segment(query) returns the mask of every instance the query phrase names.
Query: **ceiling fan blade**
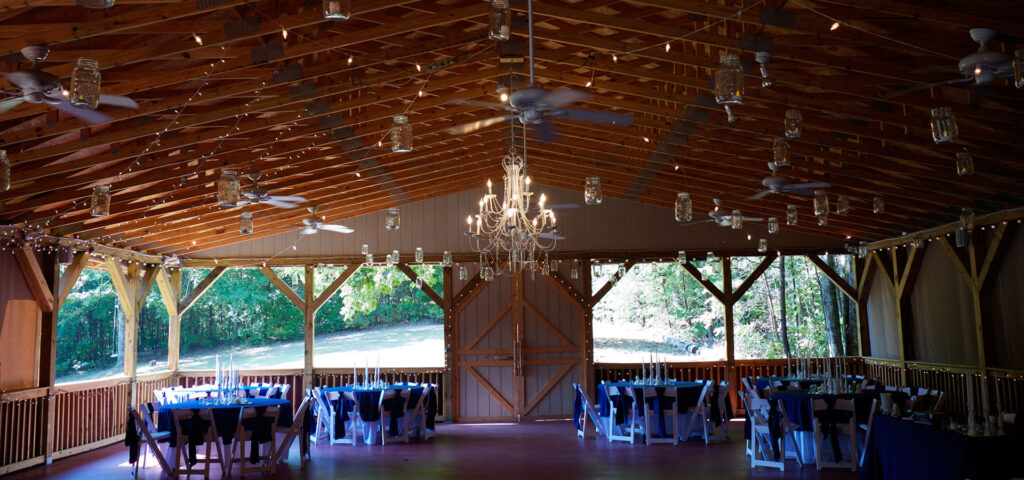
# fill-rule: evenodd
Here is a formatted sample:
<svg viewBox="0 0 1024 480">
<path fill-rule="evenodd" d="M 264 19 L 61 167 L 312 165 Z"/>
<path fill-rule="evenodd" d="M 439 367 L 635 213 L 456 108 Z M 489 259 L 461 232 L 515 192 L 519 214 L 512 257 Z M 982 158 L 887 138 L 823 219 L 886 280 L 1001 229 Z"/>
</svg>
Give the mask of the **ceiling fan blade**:
<svg viewBox="0 0 1024 480">
<path fill-rule="evenodd" d="M 247 199 L 241 199 L 234 205 L 237 207 L 242 207 L 248 205 L 253 202 Z"/>
<path fill-rule="evenodd" d="M 60 101 L 49 105 L 51 105 L 60 110 L 75 116 L 84 121 L 91 123 L 104 123 L 112 120 L 112 117 L 104 113 L 95 110 L 78 108 L 73 106 L 65 99 Z"/>
<path fill-rule="evenodd" d="M 325 230 L 340 233 L 352 233 L 355 231 L 350 228 L 343 225 L 331 224 L 325 224 L 320 227 L 321 230 Z"/>
<path fill-rule="evenodd" d="M 505 104 L 500 103 L 483 101 L 471 99 L 457 99 L 444 103 L 449 104 L 453 104 L 474 106 L 486 108 L 501 109 L 506 110 L 510 108 Z"/>
<path fill-rule="evenodd" d="M 760 222 L 764 220 L 763 218 L 759 217 L 747 217 L 745 216 L 741 218 L 746 222 Z"/>
<path fill-rule="evenodd" d="M 583 91 L 571 89 L 560 89 L 547 94 L 539 101 L 549 108 L 556 109 L 569 104 L 581 101 L 589 97 L 591 95 Z"/>
<path fill-rule="evenodd" d="M 317 233 L 317 228 L 316 228 L 312 226 L 308 226 L 304 228 L 298 233 L 305 235 L 308 235 Z"/>
<path fill-rule="evenodd" d="M 547 232 L 549 233 L 541 233 L 536 236 L 539 238 L 559 240 L 563 240 L 567 237 L 565 237 L 559 234 L 551 232 Z"/>
<path fill-rule="evenodd" d="M 785 193 L 797 195 L 802 196 L 812 196 L 814 191 L 802 189 L 787 189 L 786 188 Z"/>
<path fill-rule="evenodd" d="M 814 183 L 790 184 L 784 186 L 783 188 L 787 190 L 800 189 L 807 189 L 830 188 L 831 184 L 824 182 L 816 182 Z"/>
<path fill-rule="evenodd" d="M 461 135 L 470 133 L 480 129 L 488 127 L 502 122 L 512 118 L 516 118 L 516 115 L 505 115 L 468 123 L 447 129 L 446 132 L 452 135 Z"/>
<path fill-rule="evenodd" d="M 960 78 L 945 81 L 922 85 L 918 85 L 893 92 L 882 94 L 882 98 L 894 98 L 937 86 L 947 85 L 959 83 L 964 83 L 974 81 L 974 78 Z"/>
<path fill-rule="evenodd" d="M 553 204 L 545 205 L 545 208 L 555 210 L 575 209 L 581 207 L 575 203 L 565 203 L 563 204 Z"/>
<path fill-rule="evenodd" d="M 15 108 L 25 101 L 22 97 L 17 97 L 13 98 L 10 98 L 0 101 L 0 113 L 9 111 Z"/>
<path fill-rule="evenodd" d="M 136 109 L 139 107 L 137 103 L 129 97 L 117 95 L 100 94 L 98 102 L 102 104 Z"/>
<path fill-rule="evenodd" d="M 273 199 L 264 199 L 261 203 L 281 208 L 288 209 L 295 208 L 299 205 L 292 203 L 290 203 Z"/>
<path fill-rule="evenodd" d="M 632 123 L 633 115 L 627 114 L 579 109 L 561 109 L 550 112 L 548 115 L 554 118 L 560 118 L 569 120 L 608 124 L 616 126 L 627 126 Z"/>
<path fill-rule="evenodd" d="M 306 202 L 306 198 L 299 196 L 281 196 L 273 195 L 273 196 L 266 197 L 271 200 L 281 201 L 286 202 L 295 202 L 299 203 Z"/>
<path fill-rule="evenodd" d="M 772 192 L 769 190 L 763 190 L 759 192 L 746 198 L 746 200 L 758 200 L 763 198 L 770 194 Z"/>
<path fill-rule="evenodd" d="M 550 143 L 556 141 L 558 137 L 553 130 L 551 122 L 550 122 L 542 118 L 539 122 L 531 125 L 539 140 L 544 143 Z"/>
<path fill-rule="evenodd" d="M 709 219 L 705 220 L 695 221 L 690 222 L 680 223 L 679 227 L 687 227 L 694 226 L 699 224 L 716 222 L 716 219 Z"/>
</svg>

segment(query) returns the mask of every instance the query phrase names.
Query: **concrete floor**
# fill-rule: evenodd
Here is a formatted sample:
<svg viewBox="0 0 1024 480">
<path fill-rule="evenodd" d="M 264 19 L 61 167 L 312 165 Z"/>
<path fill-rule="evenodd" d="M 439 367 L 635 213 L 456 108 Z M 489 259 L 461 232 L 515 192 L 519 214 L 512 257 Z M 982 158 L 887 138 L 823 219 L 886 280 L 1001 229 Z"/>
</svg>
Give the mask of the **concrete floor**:
<svg viewBox="0 0 1024 480">
<path fill-rule="evenodd" d="M 356 479 L 399 478 L 407 480 L 422 479 L 459 479 L 490 480 L 510 478 L 542 479 L 607 478 L 685 478 L 744 479 L 748 478 L 855 479 L 857 474 L 847 471 L 831 470 L 819 472 L 811 465 L 802 469 L 793 461 L 788 462 L 786 472 L 761 468 L 750 470 L 742 439 L 742 423 L 735 421 L 731 429 L 734 438 L 731 442 L 707 445 L 697 439 L 678 445 L 633 445 L 594 438 L 592 433 L 585 439 L 577 439 L 569 421 L 545 421 L 517 424 L 460 424 L 438 425 L 438 437 L 431 441 L 381 446 L 320 445 L 312 447 L 312 462 L 302 468 L 294 445 L 289 464 L 280 464 L 275 479 Z M 52 464 L 12 474 L 10 479 L 125 479 L 130 478 L 126 447 L 119 444 L 57 461 Z M 147 469 L 140 472 L 140 478 L 155 479 L 162 477 L 159 467 L 151 460 Z M 250 478 L 264 478 L 259 473 L 246 475 Z"/>
</svg>

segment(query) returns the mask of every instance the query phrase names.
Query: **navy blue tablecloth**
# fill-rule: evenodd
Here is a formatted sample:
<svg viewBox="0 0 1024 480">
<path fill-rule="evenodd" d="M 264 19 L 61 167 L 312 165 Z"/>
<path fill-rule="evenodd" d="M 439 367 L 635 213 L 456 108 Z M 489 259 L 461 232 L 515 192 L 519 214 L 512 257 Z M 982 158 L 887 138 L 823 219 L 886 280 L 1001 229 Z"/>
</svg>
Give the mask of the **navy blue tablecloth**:
<svg viewBox="0 0 1024 480">
<path fill-rule="evenodd" d="M 884 415 L 875 415 L 871 436 L 866 447 L 866 458 L 860 474 L 860 480 L 897 480 L 901 479 L 958 480 L 968 478 L 974 480 L 1024 477 L 1024 465 L 1019 456 L 1024 450 L 1024 436 L 972 437 Z"/>
<path fill-rule="evenodd" d="M 761 377 L 757 378 L 755 386 L 759 391 L 769 387 L 776 381 L 780 381 L 786 384 L 793 381 L 799 382 L 799 387 L 802 389 L 807 389 L 814 385 L 819 385 L 823 383 L 823 381 L 819 379 L 800 379 L 793 377 L 771 376 L 769 377 Z"/>
<path fill-rule="evenodd" d="M 211 405 L 198 401 L 192 401 L 166 405 L 161 406 L 158 412 L 158 431 L 171 431 L 170 442 L 171 447 L 176 446 L 177 436 L 177 426 L 173 420 L 172 410 L 185 409 L 197 410 L 202 409 L 210 409 L 213 415 L 217 430 L 224 443 L 231 443 L 238 424 L 241 408 L 246 407 L 257 407 L 280 406 L 280 411 L 278 419 L 278 426 L 289 427 L 292 423 L 292 407 L 290 401 L 281 399 L 267 399 L 256 398 L 248 400 L 251 404 L 243 405 Z"/>
<path fill-rule="evenodd" d="M 330 392 L 351 392 L 359 404 L 360 417 L 363 421 L 370 422 L 380 420 L 381 415 L 377 405 L 390 412 L 389 433 L 393 436 L 399 435 L 398 421 L 404 414 L 402 407 L 402 400 L 399 396 L 381 401 L 381 395 L 388 390 L 410 390 L 408 405 L 413 406 L 417 403 L 424 390 L 424 386 L 412 384 L 396 384 L 380 389 L 365 389 L 354 386 L 348 386 L 332 387 L 321 389 L 321 394 L 325 396 L 322 400 L 327 403 L 326 394 Z M 354 406 L 353 402 L 343 397 L 333 404 L 335 411 L 335 438 L 343 438 L 346 434 L 344 422 L 349 418 Z M 437 397 L 432 393 L 424 400 L 425 406 L 427 428 L 433 429 L 437 410 Z"/>
<path fill-rule="evenodd" d="M 610 415 L 610 407 L 613 402 L 616 406 L 617 414 L 614 424 L 619 425 L 625 422 L 627 409 L 631 408 L 633 399 L 628 396 L 624 389 L 633 388 L 636 398 L 643 398 L 643 389 L 654 387 L 657 397 L 648 401 L 652 410 L 658 412 L 659 419 L 658 426 L 658 432 L 660 436 L 665 436 L 664 410 L 675 407 L 679 413 L 686 413 L 690 407 L 696 406 L 704 383 L 694 382 L 674 382 L 661 386 L 647 385 L 636 385 L 630 382 L 616 382 L 599 384 L 597 401 L 599 416 L 606 417 Z M 676 388 L 676 400 L 664 397 L 665 388 Z M 622 394 L 609 396 L 606 389 L 613 386 L 619 388 Z M 642 417 L 644 410 L 639 408 L 637 415 Z"/>
</svg>

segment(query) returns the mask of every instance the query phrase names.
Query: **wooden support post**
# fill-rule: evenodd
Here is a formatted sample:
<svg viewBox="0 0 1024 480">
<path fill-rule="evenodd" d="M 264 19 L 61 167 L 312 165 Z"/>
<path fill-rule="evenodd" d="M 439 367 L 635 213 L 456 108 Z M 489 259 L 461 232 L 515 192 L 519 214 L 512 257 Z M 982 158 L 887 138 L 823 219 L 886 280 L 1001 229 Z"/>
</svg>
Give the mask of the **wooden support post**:
<svg viewBox="0 0 1024 480">
<path fill-rule="evenodd" d="M 25 280 L 29 287 L 35 299 L 40 310 L 45 313 L 53 312 L 54 298 L 51 287 L 47 282 L 46 277 L 33 251 L 26 242 L 17 247 L 14 247 L 12 250 L 21 269 Z"/>
<path fill-rule="evenodd" d="M 582 266 L 582 278 L 583 282 L 582 289 L 584 311 L 583 316 L 584 329 L 582 333 L 585 346 L 585 368 L 583 376 L 584 389 L 595 399 L 597 394 L 596 373 L 594 365 L 593 311 L 594 303 L 593 297 L 592 264 L 589 258 L 584 258 Z"/>
<path fill-rule="evenodd" d="M 47 464 L 51 463 L 55 445 L 56 423 L 55 419 L 56 411 L 56 403 L 52 391 L 55 384 L 55 374 L 59 307 L 66 294 L 61 295 L 62 277 L 54 255 L 48 255 L 44 254 L 41 267 L 48 285 L 54 302 L 50 311 L 41 313 L 40 343 L 38 383 L 39 387 L 49 388 L 50 392 L 45 399 L 45 409 L 40 419 L 40 430 L 43 436 L 43 449 Z M 84 255 L 76 255 L 74 259 L 84 266 Z M 74 261 L 68 269 L 68 272 L 75 269 Z M 71 281 L 68 289 L 75 282 Z"/>
<path fill-rule="evenodd" d="M 517 274 L 512 275 L 513 296 L 511 301 L 512 307 L 511 311 L 513 332 L 513 363 L 514 397 L 513 403 L 515 420 L 519 422 L 525 414 L 526 397 L 523 367 L 524 317 L 523 299 L 524 293 L 524 277 L 525 271 L 521 271 Z"/>
<path fill-rule="evenodd" d="M 304 355 L 303 388 L 312 388 L 314 385 L 313 370 L 314 364 L 314 348 L 316 308 L 315 281 L 315 267 L 311 265 L 305 265 L 304 294 L 305 298 L 304 305 Z"/>
<path fill-rule="evenodd" d="M 855 260 L 855 278 L 857 289 L 857 310 L 859 329 L 859 337 L 858 342 L 860 349 L 860 357 L 867 357 L 871 355 L 870 336 L 870 332 L 868 322 L 868 299 L 875 270 L 876 264 L 868 258 Z"/>
<path fill-rule="evenodd" d="M 726 377 L 733 387 L 730 390 L 730 397 L 733 405 L 738 405 L 738 397 L 733 393 L 738 391 L 739 381 L 736 370 L 735 363 L 734 315 L 734 305 L 737 300 L 734 295 L 732 284 L 732 278 L 731 257 L 722 257 L 721 262 L 723 281 L 722 292 L 724 311 L 724 317 L 727 355 L 726 364 L 727 368 Z"/>
<path fill-rule="evenodd" d="M 453 410 L 454 382 L 453 374 L 456 346 L 454 342 L 454 326 L 455 315 L 454 311 L 453 274 L 453 267 L 449 265 L 443 267 L 443 282 L 442 286 L 443 296 L 442 308 L 444 315 L 444 324 L 445 368 L 442 380 L 443 397 L 442 402 L 442 409 L 447 420 L 454 420 Z"/>
<path fill-rule="evenodd" d="M 168 370 L 176 372 L 178 370 L 180 351 L 180 329 L 181 315 L 178 308 L 180 302 L 182 273 L 180 269 L 174 269 L 169 272 L 161 267 L 153 267 L 158 269 L 156 281 L 161 293 L 162 300 L 168 315 Z"/>
</svg>

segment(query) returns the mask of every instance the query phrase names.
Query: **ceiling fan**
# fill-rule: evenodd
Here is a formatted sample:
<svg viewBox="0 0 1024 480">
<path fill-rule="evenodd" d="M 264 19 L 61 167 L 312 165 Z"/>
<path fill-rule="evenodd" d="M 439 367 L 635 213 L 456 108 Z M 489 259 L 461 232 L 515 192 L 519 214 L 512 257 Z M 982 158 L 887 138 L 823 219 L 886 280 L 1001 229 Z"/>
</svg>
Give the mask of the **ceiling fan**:
<svg viewBox="0 0 1024 480">
<path fill-rule="evenodd" d="M 713 201 L 716 207 L 708 213 L 710 218 L 710 219 L 701 221 L 686 223 L 682 225 L 686 226 L 690 226 L 703 223 L 712 222 L 721 227 L 732 227 L 733 223 L 733 215 L 726 209 L 722 208 L 724 201 L 719 198 L 714 198 Z M 751 217 L 743 216 L 742 219 L 745 222 L 760 222 L 764 220 L 762 217 Z"/>
<path fill-rule="evenodd" d="M 1009 78 L 1013 74 L 1010 58 L 1001 52 L 989 50 L 986 44 L 997 35 L 997 31 L 987 28 L 974 28 L 969 31 L 971 38 L 980 45 L 978 50 L 962 58 L 958 63 L 956 69 L 963 77 L 924 85 L 918 85 L 883 95 L 888 98 L 900 96 L 936 86 L 970 82 L 974 81 L 977 86 L 989 85 L 997 78 Z M 952 69 L 944 65 L 938 67 L 943 71 L 948 71 L 952 74 Z"/>
<path fill-rule="evenodd" d="M 90 123 L 102 123 L 112 120 L 111 116 L 93 109 L 75 107 L 68 100 L 59 78 L 40 69 L 38 64 L 47 57 L 49 50 L 43 46 L 36 45 L 24 47 L 20 52 L 33 64 L 29 70 L 10 72 L 0 72 L 16 90 L 0 90 L 0 93 L 12 96 L 0 101 L 0 112 L 9 111 L 24 102 L 31 103 L 44 103 Z M 99 99 L 100 104 L 132 108 L 138 108 L 138 104 L 133 100 L 124 96 L 100 94 Z"/>
<path fill-rule="evenodd" d="M 747 200 L 755 200 L 763 198 L 770 194 L 786 193 L 805 196 L 809 196 L 813 194 L 812 189 L 828 188 L 832 186 L 828 183 L 820 182 L 793 184 L 789 183 L 789 177 L 777 174 L 778 166 L 773 160 L 767 164 L 773 173 L 769 176 L 765 177 L 762 181 L 762 185 L 767 188 L 747 198 Z"/>
<path fill-rule="evenodd" d="M 316 213 L 318 206 L 313 206 L 306 209 L 310 212 L 310 216 L 302 220 L 303 226 L 299 233 L 305 235 L 315 234 L 321 230 L 339 233 L 353 233 L 354 230 L 343 225 L 329 224 L 324 223 L 324 217 L 317 216 Z"/>
<path fill-rule="evenodd" d="M 268 190 L 259 186 L 258 181 L 261 175 L 259 172 L 246 174 L 252 183 L 244 187 L 241 191 L 242 199 L 235 205 L 240 206 L 261 203 L 283 208 L 294 208 L 298 206 L 297 203 L 307 202 L 305 198 L 298 196 L 273 196 L 268 194 Z"/>
<path fill-rule="evenodd" d="M 445 130 L 452 135 L 462 135 L 512 119 L 517 119 L 525 125 L 531 126 L 542 142 L 551 142 L 557 139 L 549 118 L 596 123 L 624 127 L 632 124 L 632 115 L 628 114 L 562 107 L 584 100 L 589 97 L 588 93 L 578 90 L 564 88 L 553 91 L 538 87 L 535 82 L 534 67 L 534 47 L 532 1 L 528 1 L 529 48 L 530 62 L 530 81 L 528 86 L 511 92 L 508 98 L 508 105 L 497 103 L 466 101 L 464 103 L 509 111 L 509 114 L 459 125 Z"/>
</svg>

